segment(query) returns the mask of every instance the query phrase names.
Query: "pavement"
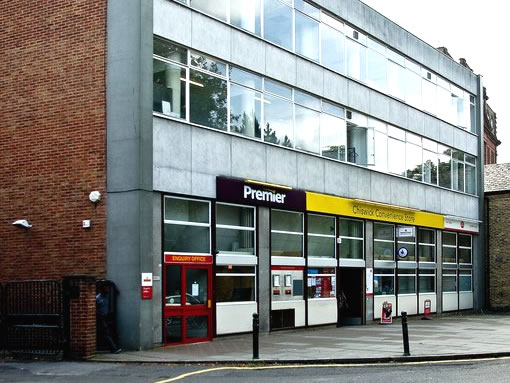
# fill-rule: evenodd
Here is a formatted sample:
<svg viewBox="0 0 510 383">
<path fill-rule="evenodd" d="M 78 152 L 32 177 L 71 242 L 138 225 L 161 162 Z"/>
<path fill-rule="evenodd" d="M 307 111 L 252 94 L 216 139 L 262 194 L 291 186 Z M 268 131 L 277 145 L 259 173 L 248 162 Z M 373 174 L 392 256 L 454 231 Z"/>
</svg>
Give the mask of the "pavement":
<svg viewBox="0 0 510 383">
<path fill-rule="evenodd" d="M 432 320 L 420 320 L 422 317 L 410 317 L 408 324 L 410 356 L 403 357 L 402 327 L 399 318 L 389 325 L 381 325 L 376 322 L 361 326 L 348 326 L 342 327 L 328 326 L 277 331 L 260 334 L 259 362 L 284 364 L 297 363 L 369 363 L 429 360 L 464 359 L 510 356 L 510 314 L 460 314 L 454 315 L 432 316 Z M 253 363 L 252 342 L 252 334 L 216 337 L 212 342 L 174 346 L 160 347 L 143 351 L 124 351 L 118 354 L 98 354 L 91 360 L 97 362 L 150 363 L 202 363 L 206 364 L 217 363 L 240 364 Z"/>
</svg>

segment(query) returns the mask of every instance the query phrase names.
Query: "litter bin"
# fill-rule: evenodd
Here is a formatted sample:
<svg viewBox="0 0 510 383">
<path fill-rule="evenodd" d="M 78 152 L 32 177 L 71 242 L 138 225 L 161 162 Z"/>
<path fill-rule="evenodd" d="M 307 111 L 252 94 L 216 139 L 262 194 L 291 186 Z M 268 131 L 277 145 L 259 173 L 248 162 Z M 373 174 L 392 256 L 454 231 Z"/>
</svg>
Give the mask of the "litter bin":
<svg viewBox="0 0 510 383">
<path fill-rule="evenodd" d="M 117 322 L 117 296 L 119 292 L 114 282 L 109 280 L 100 280 L 96 282 L 96 296 L 102 293 L 106 297 L 107 303 L 106 321 L 110 332 L 110 335 L 116 345 L 118 345 L 118 336 L 116 324 Z M 96 347 L 97 351 L 110 351 L 111 347 L 106 340 L 104 325 L 101 323 L 98 312 L 96 312 Z"/>
</svg>

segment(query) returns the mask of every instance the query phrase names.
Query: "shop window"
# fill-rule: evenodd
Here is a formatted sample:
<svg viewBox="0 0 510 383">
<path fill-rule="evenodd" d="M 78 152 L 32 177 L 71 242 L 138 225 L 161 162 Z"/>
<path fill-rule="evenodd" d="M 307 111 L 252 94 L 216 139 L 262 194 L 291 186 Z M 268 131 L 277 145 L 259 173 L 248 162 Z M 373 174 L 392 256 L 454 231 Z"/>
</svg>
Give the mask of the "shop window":
<svg viewBox="0 0 510 383">
<path fill-rule="evenodd" d="M 228 254 L 243 255 L 255 255 L 255 209 L 251 207 L 245 207 L 218 203 L 216 206 L 216 247 L 220 254 L 224 255 Z"/>
<path fill-rule="evenodd" d="M 335 218 L 331 217 L 312 214 L 308 214 L 308 232 L 307 253 L 308 257 L 314 257 L 335 258 L 335 245 L 336 241 L 335 230 Z"/>
<path fill-rule="evenodd" d="M 436 247 L 435 240 L 435 230 L 430 229 L 418 228 L 418 246 L 419 262 L 435 262 Z"/>
<path fill-rule="evenodd" d="M 186 119 L 186 69 L 174 64 L 167 63 L 154 58 L 153 63 L 153 110 L 160 113 L 173 117 Z"/>
<path fill-rule="evenodd" d="M 261 138 L 261 109 L 262 95 L 261 93 L 244 87 L 233 84 L 230 85 L 230 128 L 231 132 L 238 133 L 250 137 Z"/>
<path fill-rule="evenodd" d="M 166 252 L 181 253 L 187 253 L 210 254 L 210 229 L 209 202 L 171 197 L 165 197 L 164 226 L 164 240 L 163 249 Z"/>
<path fill-rule="evenodd" d="M 215 292 L 216 302 L 232 302 L 255 301 L 255 281 L 256 279 L 255 268 L 250 266 L 216 266 L 216 275 Z"/>
<path fill-rule="evenodd" d="M 296 10 L 295 15 L 295 48 L 296 52 L 317 62 L 319 61 L 319 22 Z M 317 9 L 305 3 L 304 3 L 310 8 Z M 296 9 L 298 5 L 296 1 Z"/>
<path fill-rule="evenodd" d="M 378 223 L 374 223 L 374 260 L 382 260 L 393 261 L 395 252 L 394 233 L 394 225 L 390 224 Z"/>
<path fill-rule="evenodd" d="M 458 249 L 459 259 L 459 263 L 462 264 L 472 264 L 472 236 L 470 235 L 458 234 L 458 243 L 459 247 Z"/>
<path fill-rule="evenodd" d="M 443 269 L 442 284 L 442 291 L 445 292 L 457 292 L 457 271 L 455 270 L 447 269 Z"/>
<path fill-rule="evenodd" d="M 374 269 L 374 295 L 395 295 L 395 269 Z"/>
<path fill-rule="evenodd" d="M 416 236 L 415 232 L 416 228 L 413 228 L 414 232 L 413 236 L 409 236 L 401 237 L 397 238 L 397 253 L 401 249 L 405 248 L 407 251 L 407 256 L 403 258 L 399 258 L 399 261 L 416 261 Z M 398 231 L 399 227 L 397 227 Z"/>
<path fill-rule="evenodd" d="M 463 269 L 459 270 L 459 291 L 462 292 L 472 292 L 472 270 L 461 270 Z"/>
<path fill-rule="evenodd" d="M 303 213 L 275 210 L 271 210 L 271 256 L 303 257 Z"/>
<path fill-rule="evenodd" d="M 341 242 L 340 245 L 340 258 L 349 259 L 364 259 L 364 221 L 341 218 L 339 220 L 339 234 Z"/>
<path fill-rule="evenodd" d="M 331 298 L 336 296 L 336 283 L 335 268 L 308 268 L 308 276 L 307 287 L 308 298 L 312 299 L 317 298 Z"/>
<path fill-rule="evenodd" d="M 447 232 L 442 232 L 442 263 L 457 263 L 457 237 L 455 233 Z"/>
<path fill-rule="evenodd" d="M 207 14 L 215 17 L 224 21 L 228 20 L 227 19 L 227 0 L 217 0 L 213 1 L 207 0 L 190 0 L 190 6 Z"/>
<path fill-rule="evenodd" d="M 419 270 L 419 284 L 418 288 L 420 293 L 433 293 L 436 291 L 435 286 L 436 286 L 435 281 L 435 270 L 430 270 L 424 269 L 426 270 Z"/>
<path fill-rule="evenodd" d="M 261 35 L 261 0 L 230 0 L 230 21 L 232 25 L 239 27 L 259 36 Z M 212 5 L 214 3 L 209 1 Z"/>
<path fill-rule="evenodd" d="M 416 269 L 398 269 L 398 294 L 416 294 Z"/>
<path fill-rule="evenodd" d="M 344 55 L 345 37 L 342 32 L 323 23 L 321 26 L 321 45 L 322 53 L 321 51 L 322 64 L 328 68 L 340 73 L 344 73 Z"/>
<path fill-rule="evenodd" d="M 292 38 L 293 12 L 291 7 L 278 0 L 264 0 L 264 38 L 287 49 L 292 50 L 293 46 Z"/>
</svg>

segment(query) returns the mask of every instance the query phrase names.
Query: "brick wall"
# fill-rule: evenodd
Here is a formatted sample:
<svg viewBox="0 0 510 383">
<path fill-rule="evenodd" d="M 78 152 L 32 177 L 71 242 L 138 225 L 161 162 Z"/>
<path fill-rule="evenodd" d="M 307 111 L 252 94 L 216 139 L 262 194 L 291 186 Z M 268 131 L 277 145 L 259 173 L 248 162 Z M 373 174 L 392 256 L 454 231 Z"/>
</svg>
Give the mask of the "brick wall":
<svg viewBox="0 0 510 383">
<path fill-rule="evenodd" d="M 106 149 L 105 104 L 106 0 L 101 0 L 8 0 L 0 3 L 0 18 L 3 22 L 0 37 L 0 241 L 0 281 L 59 277 L 72 274 L 90 274 L 102 277 L 105 273 L 105 225 Z M 87 199 L 91 190 L 99 190 L 104 197 L 96 207 Z M 15 219 L 28 219 L 33 226 L 29 231 L 11 226 Z M 91 229 L 82 229 L 83 219 L 92 219 Z"/>
<path fill-rule="evenodd" d="M 487 196 L 488 228 L 488 255 L 489 289 L 488 293 L 489 297 L 489 307 L 493 310 L 510 310 L 510 284 L 508 283 L 510 272 L 510 237 L 509 233 L 510 223 L 510 192 L 507 193 Z"/>
</svg>

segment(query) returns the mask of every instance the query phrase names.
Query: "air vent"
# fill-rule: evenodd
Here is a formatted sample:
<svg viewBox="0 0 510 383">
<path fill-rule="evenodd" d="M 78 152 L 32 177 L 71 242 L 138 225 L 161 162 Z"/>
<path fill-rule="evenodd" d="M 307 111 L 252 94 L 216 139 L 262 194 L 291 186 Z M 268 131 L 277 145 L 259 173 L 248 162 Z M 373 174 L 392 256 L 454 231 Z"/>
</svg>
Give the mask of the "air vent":
<svg viewBox="0 0 510 383">
<path fill-rule="evenodd" d="M 430 72 L 427 72 L 427 79 L 431 80 L 432 78 L 432 76 Z"/>
<path fill-rule="evenodd" d="M 359 33 L 357 31 L 353 31 L 353 38 L 357 40 L 359 39 Z"/>
<path fill-rule="evenodd" d="M 352 119 L 352 112 L 351 111 L 347 111 L 346 113 L 347 119 Z"/>
</svg>

